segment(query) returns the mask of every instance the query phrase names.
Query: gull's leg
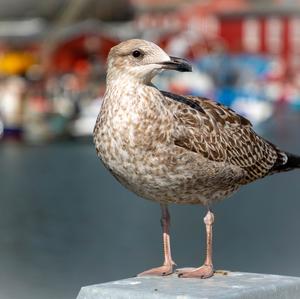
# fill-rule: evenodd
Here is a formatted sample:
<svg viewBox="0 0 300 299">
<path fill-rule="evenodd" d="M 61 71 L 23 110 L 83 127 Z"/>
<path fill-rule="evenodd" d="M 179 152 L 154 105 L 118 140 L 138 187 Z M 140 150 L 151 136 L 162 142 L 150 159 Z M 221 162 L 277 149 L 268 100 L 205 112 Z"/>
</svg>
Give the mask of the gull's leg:
<svg viewBox="0 0 300 299">
<path fill-rule="evenodd" d="M 204 222 L 206 227 L 206 257 L 204 263 L 201 267 L 197 268 L 192 268 L 191 270 L 185 269 L 179 270 L 178 275 L 179 277 L 186 278 L 207 278 L 212 277 L 214 273 L 212 259 L 212 227 L 214 220 L 214 214 L 209 210 L 204 218 Z"/>
<path fill-rule="evenodd" d="M 163 204 L 161 204 L 162 217 L 161 218 L 161 223 L 163 231 L 163 244 L 164 258 L 164 262 L 162 266 L 145 271 L 137 275 L 139 276 L 150 275 L 163 276 L 168 275 L 173 273 L 173 268 L 175 264 L 175 263 L 172 259 L 171 255 L 170 240 L 169 230 L 170 222 L 170 217 L 167 205 Z"/>
</svg>

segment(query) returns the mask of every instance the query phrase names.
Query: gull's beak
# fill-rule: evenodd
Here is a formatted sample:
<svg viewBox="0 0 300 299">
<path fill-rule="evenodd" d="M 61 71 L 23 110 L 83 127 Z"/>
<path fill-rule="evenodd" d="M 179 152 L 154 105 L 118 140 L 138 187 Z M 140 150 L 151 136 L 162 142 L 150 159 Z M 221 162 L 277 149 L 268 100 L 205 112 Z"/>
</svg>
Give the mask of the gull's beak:
<svg viewBox="0 0 300 299">
<path fill-rule="evenodd" d="M 191 72 L 192 70 L 192 66 L 187 60 L 180 58 L 170 56 L 171 61 L 168 61 L 160 63 L 163 67 L 165 69 L 167 69 L 174 70 L 182 72 Z"/>
</svg>

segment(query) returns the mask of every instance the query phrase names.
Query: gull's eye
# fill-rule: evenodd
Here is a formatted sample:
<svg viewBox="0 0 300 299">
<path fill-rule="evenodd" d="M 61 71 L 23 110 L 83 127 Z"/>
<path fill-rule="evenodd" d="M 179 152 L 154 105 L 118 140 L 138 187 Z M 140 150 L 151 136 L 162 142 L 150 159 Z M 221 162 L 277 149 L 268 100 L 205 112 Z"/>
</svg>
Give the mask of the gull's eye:
<svg viewBox="0 0 300 299">
<path fill-rule="evenodd" d="M 135 50 L 132 52 L 132 56 L 135 58 L 138 58 L 142 56 L 142 52 L 139 50 Z"/>
</svg>

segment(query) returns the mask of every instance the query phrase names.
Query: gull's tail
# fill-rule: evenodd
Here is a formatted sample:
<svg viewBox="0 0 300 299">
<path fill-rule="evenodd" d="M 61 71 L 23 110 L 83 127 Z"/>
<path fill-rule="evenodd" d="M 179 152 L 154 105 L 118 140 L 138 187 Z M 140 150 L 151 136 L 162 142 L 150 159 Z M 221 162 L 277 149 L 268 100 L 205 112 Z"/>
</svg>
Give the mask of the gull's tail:
<svg viewBox="0 0 300 299">
<path fill-rule="evenodd" d="M 288 159 L 287 164 L 287 166 L 291 168 L 292 169 L 296 168 L 300 168 L 300 156 L 294 155 L 295 154 L 286 153 Z"/>
<path fill-rule="evenodd" d="M 278 158 L 276 162 L 271 170 L 272 173 L 288 171 L 300 168 L 300 156 L 289 153 L 288 152 L 278 151 Z"/>
</svg>

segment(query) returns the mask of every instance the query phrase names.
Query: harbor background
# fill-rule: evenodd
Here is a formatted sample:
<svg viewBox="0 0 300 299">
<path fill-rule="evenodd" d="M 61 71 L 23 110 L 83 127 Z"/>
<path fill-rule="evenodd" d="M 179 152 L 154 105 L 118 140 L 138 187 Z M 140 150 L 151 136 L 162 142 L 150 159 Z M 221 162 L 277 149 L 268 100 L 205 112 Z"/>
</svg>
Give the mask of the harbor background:
<svg viewBox="0 0 300 299">
<path fill-rule="evenodd" d="M 166 73 L 155 81 L 160 88 L 177 92 L 211 97 L 229 106 L 250 119 L 256 131 L 284 150 L 300 154 L 300 32 L 296 29 L 300 19 L 299 1 L 168 1 L 164 4 L 157 1 L 59 1 L 38 5 L 33 1 L 2 0 L 3 8 L 0 17 L 0 249 L 0 298 L 51 299 L 75 298 L 81 286 L 130 277 L 146 269 L 159 265 L 162 259 L 160 215 L 159 205 L 139 198 L 121 186 L 99 162 L 93 144 L 91 134 L 105 88 L 105 60 L 109 48 L 124 39 L 136 37 L 151 40 L 165 48 L 168 53 L 186 57 L 194 64 L 194 72 L 188 75 Z M 300 199 L 299 194 L 300 170 L 269 177 L 244 187 L 229 199 L 212 207 L 216 217 L 214 229 L 214 260 L 216 269 L 300 276 L 299 252 L 300 248 Z M 171 231 L 173 256 L 179 267 L 201 265 L 204 256 L 205 233 L 203 224 L 204 208 L 197 206 L 174 206 L 170 208 L 172 220 Z"/>
</svg>

